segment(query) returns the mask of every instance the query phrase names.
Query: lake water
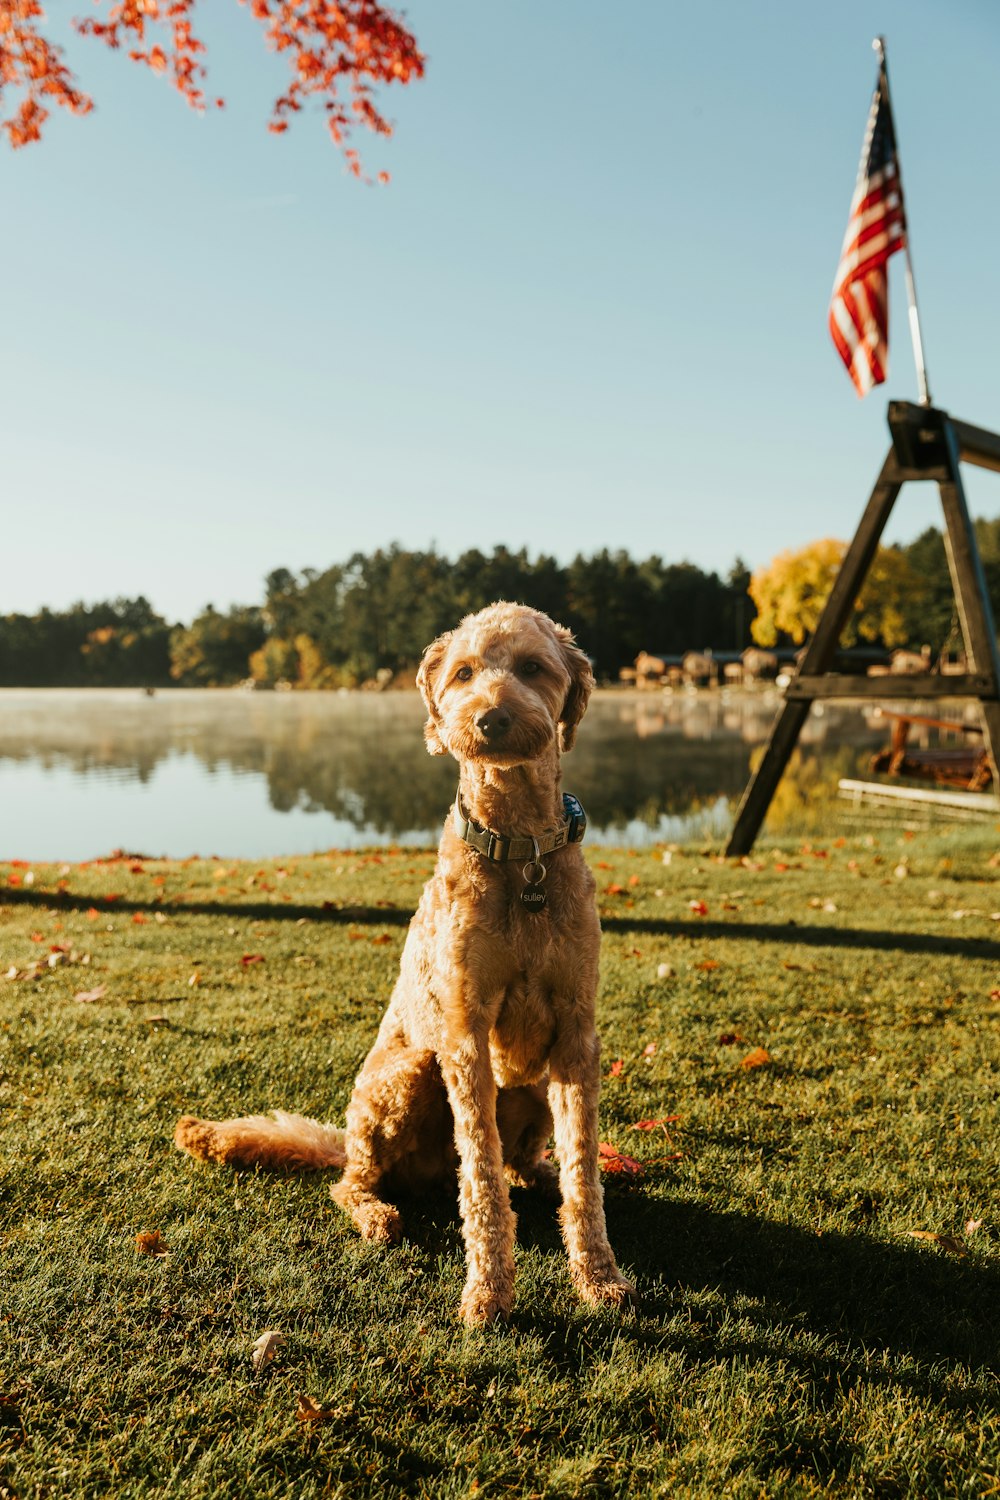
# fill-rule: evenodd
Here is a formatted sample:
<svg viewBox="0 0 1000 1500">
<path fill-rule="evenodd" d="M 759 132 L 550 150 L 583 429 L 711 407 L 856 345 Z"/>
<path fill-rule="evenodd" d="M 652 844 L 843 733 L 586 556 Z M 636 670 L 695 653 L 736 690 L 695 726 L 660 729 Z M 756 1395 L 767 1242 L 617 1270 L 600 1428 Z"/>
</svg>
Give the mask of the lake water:
<svg viewBox="0 0 1000 1500">
<path fill-rule="evenodd" d="M 450 757 L 429 757 L 422 744 L 423 708 L 416 693 L 256 693 L 177 689 L 147 697 L 135 690 L 0 690 L 0 857 L 42 861 L 91 859 L 117 848 L 153 856 L 259 857 L 396 843 L 435 843 L 456 788 L 456 767 Z M 640 845 L 704 835 L 722 841 L 749 773 L 751 753 L 766 739 L 779 701 L 776 691 L 751 693 L 595 694 L 575 747 L 564 763 L 564 785 L 584 802 L 593 840 Z M 872 749 L 886 742 L 887 729 L 854 709 L 826 708 L 811 715 L 789 780 L 794 800 L 806 807 L 816 787 L 862 770 Z"/>
</svg>

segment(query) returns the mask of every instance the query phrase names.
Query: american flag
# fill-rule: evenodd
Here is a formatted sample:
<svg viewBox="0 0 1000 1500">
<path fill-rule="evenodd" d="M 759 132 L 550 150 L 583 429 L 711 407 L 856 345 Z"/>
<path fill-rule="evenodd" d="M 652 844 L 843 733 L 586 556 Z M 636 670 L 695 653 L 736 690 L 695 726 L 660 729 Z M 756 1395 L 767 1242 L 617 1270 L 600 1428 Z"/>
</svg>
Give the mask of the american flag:
<svg viewBox="0 0 1000 1500">
<path fill-rule="evenodd" d="M 886 379 L 888 354 L 888 258 L 906 245 L 906 223 L 898 168 L 895 135 L 884 66 L 873 97 L 848 224 L 835 281 L 828 319 L 832 338 L 860 397 Z"/>
</svg>

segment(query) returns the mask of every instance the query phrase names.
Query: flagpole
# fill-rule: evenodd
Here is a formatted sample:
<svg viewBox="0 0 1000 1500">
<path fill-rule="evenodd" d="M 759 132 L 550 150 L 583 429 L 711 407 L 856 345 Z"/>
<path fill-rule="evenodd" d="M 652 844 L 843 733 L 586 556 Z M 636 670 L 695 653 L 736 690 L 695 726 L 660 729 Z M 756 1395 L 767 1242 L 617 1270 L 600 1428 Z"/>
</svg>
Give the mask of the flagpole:
<svg viewBox="0 0 1000 1500">
<path fill-rule="evenodd" d="M 910 237 L 909 224 L 907 219 L 905 242 L 903 246 L 909 322 L 917 374 L 920 404 L 929 408 L 931 401 L 923 347 L 910 248 Z M 877 36 L 871 44 L 878 54 L 886 101 L 891 117 L 892 113 L 884 36 Z M 896 171 L 901 201 L 906 203 L 903 196 L 899 149 L 897 139 L 896 160 Z M 895 127 L 893 119 L 893 133 L 895 137 Z"/>
</svg>

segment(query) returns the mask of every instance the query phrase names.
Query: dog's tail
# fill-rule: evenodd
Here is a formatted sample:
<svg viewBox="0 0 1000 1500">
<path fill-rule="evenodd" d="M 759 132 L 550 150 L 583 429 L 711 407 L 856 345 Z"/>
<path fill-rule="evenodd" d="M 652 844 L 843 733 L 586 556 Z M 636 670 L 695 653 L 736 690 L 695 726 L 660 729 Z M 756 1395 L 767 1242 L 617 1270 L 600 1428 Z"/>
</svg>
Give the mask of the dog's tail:
<svg viewBox="0 0 1000 1500">
<path fill-rule="evenodd" d="M 260 1166 L 270 1170 L 285 1171 L 342 1167 L 346 1161 L 343 1130 L 307 1117 L 276 1110 L 272 1116 L 253 1116 L 214 1122 L 184 1115 L 177 1123 L 174 1138 L 176 1147 L 199 1159 L 241 1167 Z"/>
</svg>

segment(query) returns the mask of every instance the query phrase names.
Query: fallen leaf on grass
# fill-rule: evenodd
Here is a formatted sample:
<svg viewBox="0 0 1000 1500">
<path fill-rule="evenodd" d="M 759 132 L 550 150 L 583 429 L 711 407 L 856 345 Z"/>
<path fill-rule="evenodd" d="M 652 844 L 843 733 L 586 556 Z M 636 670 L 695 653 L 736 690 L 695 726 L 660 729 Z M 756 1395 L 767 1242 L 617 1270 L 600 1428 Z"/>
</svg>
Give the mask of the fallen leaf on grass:
<svg viewBox="0 0 1000 1500">
<path fill-rule="evenodd" d="M 970 1236 L 981 1228 L 984 1222 L 983 1219 L 969 1219 L 964 1226 L 965 1234 Z"/>
<path fill-rule="evenodd" d="M 157 1258 L 165 1258 L 169 1253 L 168 1248 L 163 1241 L 158 1230 L 150 1232 L 140 1232 L 135 1237 L 137 1252 L 141 1255 L 146 1255 Z"/>
<path fill-rule="evenodd" d="M 240 961 L 242 966 L 247 967 L 253 964 L 266 962 L 263 954 L 257 953 L 252 954 L 244 954 Z"/>
<path fill-rule="evenodd" d="M 75 1001 L 83 1003 L 90 1003 L 100 1001 L 105 995 L 107 990 L 107 986 L 102 984 L 88 990 L 77 992 L 74 996 Z"/>
<path fill-rule="evenodd" d="M 635 1122 L 631 1128 L 644 1131 L 651 1131 L 658 1128 L 665 1127 L 669 1124 L 678 1122 L 681 1117 L 677 1114 L 657 1119 L 649 1119 Z"/>
<path fill-rule="evenodd" d="M 717 1045 L 721 1047 L 734 1045 L 746 1039 L 737 1031 L 721 1033 L 717 1040 Z"/>
<path fill-rule="evenodd" d="M 720 961 L 712 959 L 707 959 L 696 963 L 694 967 L 698 970 L 705 971 L 712 971 L 717 969 L 721 966 Z"/>
<path fill-rule="evenodd" d="M 765 1048 L 757 1047 L 744 1057 L 741 1062 L 740 1067 L 745 1070 L 751 1070 L 771 1065 L 772 1058 Z"/>
<path fill-rule="evenodd" d="M 274 1359 L 277 1353 L 286 1343 L 286 1337 L 278 1330 L 266 1330 L 254 1343 L 251 1359 L 254 1370 L 258 1373 Z"/>
<path fill-rule="evenodd" d="M 624 1065 L 622 1059 L 617 1059 L 611 1063 L 609 1071 L 609 1077 L 619 1077 L 622 1073 Z"/>
<path fill-rule="evenodd" d="M 645 1057 L 651 1057 L 655 1055 L 657 1050 L 657 1042 L 650 1042 L 644 1047 L 642 1055 Z"/>
<path fill-rule="evenodd" d="M 928 1231 L 918 1230 L 905 1231 L 909 1236 L 922 1241 L 934 1243 L 950 1253 L 961 1257 L 967 1254 L 965 1243 L 960 1237 Z"/>
<path fill-rule="evenodd" d="M 328 1421 L 338 1414 L 336 1410 L 322 1408 L 310 1397 L 303 1393 L 299 1393 L 297 1399 L 297 1405 L 296 1420 L 303 1423 L 316 1424 Z"/>
<path fill-rule="evenodd" d="M 598 1149 L 600 1166 L 604 1171 L 637 1178 L 642 1176 L 644 1172 L 643 1164 L 619 1152 L 612 1146 L 606 1143 L 600 1143 Z"/>
<path fill-rule="evenodd" d="M 693 914 L 703 916 L 707 915 L 709 910 L 707 904 L 702 900 L 690 900 L 688 903 L 688 908 Z"/>
</svg>

